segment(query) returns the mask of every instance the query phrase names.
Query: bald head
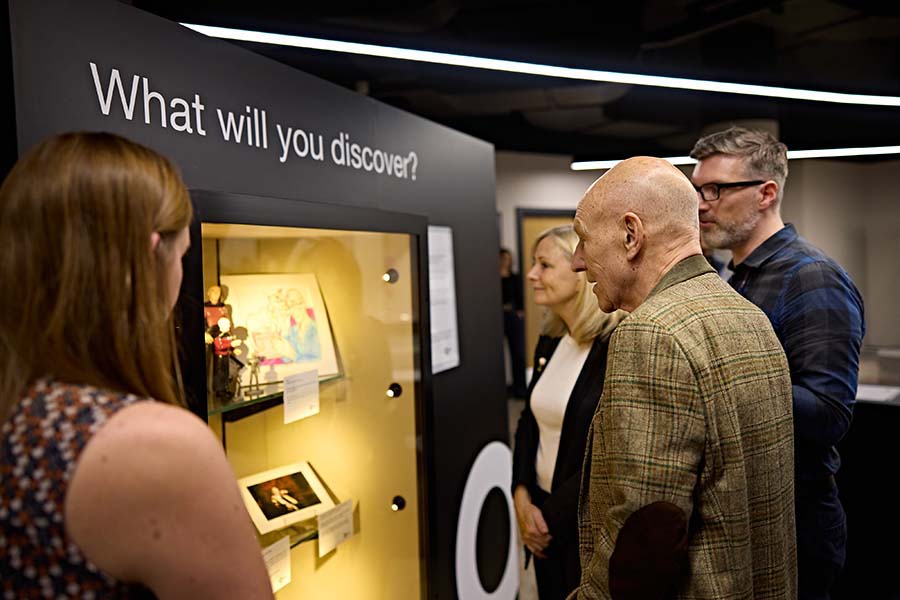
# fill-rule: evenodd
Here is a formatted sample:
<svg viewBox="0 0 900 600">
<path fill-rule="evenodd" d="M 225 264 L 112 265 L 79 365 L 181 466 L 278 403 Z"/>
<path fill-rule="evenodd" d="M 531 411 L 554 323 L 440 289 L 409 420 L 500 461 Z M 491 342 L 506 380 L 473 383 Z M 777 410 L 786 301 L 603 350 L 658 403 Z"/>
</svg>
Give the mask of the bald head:
<svg viewBox="0 0 900 600">
<path fill-rule="evenodd" d="M 683 234 L 693 235 L 699 231 L 697 193 L 687 177 L 671 163 L 659 158 L 639 156 L 622 161 L 594 182 L 585 194 L 579 207 L 585 225 L 589 227 L 596 218 L 610 217 L 614 219 L 628 212 L 636 214 L 642 221 L 648 233 Z"/>
<path fill-rule="evenodd" d="M 634 157 L 621 162 L 594 182 L 584 195 L 576 211 L 575 230 L 581 240 L 573 261 L 573 269 L 587 271 L 589 281 L 598 282 L 594 289 L 601 309 L 607 312 L 618 308 L 633 310 L 668 269 L 684 258 L 700 253 L 697 193 L 686 176 L 668 161 L 651 157 Z"/>
</svg>

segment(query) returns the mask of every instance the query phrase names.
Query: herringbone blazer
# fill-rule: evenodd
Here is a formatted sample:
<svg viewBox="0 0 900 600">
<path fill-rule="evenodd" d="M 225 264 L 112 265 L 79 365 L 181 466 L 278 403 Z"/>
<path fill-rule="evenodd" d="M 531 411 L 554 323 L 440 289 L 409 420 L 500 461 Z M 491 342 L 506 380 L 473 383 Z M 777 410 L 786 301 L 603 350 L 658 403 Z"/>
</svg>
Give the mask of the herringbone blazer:
<svg viewBox="0 0 900 600">
<path fill-rule="evenodd" d="M 584 464 L 579 506 L 579 528 L 582 576 L 577 598 L 610 598 L 610 588 L 630 591 L 621 597 L 673 597 L 682 599 L 789 600 L 796 598 L 796 560 L 791 383 L 785 355 L 766 316 L 722 281 L 700 255 L 678 262 L 643 303 L 619 325 L 611 340 L 604 389 L 592 423 Z M 667 568 L 666 543 L 647 541 L 665 533 L 672 511 L 682 517 L 687 534 L 679 542 L 687 553 L 676 573 Z M 617 539 L 629 516 L 653 503 L 666 503 L 668 514 L 642 510 Z M 610 560 L 619 545 L 619 555 L 610 568 Z M 653 514 L 664 514 L 655 524 Z"/>
</svg>

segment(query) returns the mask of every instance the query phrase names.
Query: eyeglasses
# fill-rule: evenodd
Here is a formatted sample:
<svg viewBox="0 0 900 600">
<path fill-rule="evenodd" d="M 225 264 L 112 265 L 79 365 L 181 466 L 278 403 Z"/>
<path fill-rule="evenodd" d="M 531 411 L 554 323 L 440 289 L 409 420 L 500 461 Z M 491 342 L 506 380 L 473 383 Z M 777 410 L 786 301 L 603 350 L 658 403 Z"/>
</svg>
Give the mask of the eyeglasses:
<svg viewBox="0 0 900 600">
<path fill-rule="evenodd" d="M 743 181 L 723 183 L 707 183 L 702 186 L 693 186 L 705 201 L 710 202 L 718 200 L 722 189 L 748 187 L 762 184 L 767 182 L 764 180 L 754 180 L 750 181 Z"/>
</svg>

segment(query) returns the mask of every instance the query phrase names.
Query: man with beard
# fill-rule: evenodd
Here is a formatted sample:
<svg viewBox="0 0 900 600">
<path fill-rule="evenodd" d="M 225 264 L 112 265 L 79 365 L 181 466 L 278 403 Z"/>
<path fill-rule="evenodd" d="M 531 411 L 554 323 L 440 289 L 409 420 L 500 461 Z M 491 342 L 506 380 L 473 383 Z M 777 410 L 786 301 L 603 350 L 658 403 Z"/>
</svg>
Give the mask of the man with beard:
<svg viewBox="0 0 900 600">
<path fill-rule="evenodd" d="M 705 246 L 733 251 L 731 286 L 766 313 L 786 352 L 791 372 L 795 437 L 795 481 L 799 599 L 828 599 L 833 585 L 844 564 L 847 531 L 845 517 L 834 479 L 841 462 L 835 446 L 850 427 L 858 380 L 860 346 L 864 335 L 863 300 L 849 276 L 836 262 L 798 235 L 793 225 L 783 223 L 779 209 L 788 172 L 786 146 L 767 133 L 735 127 L 700 138 L 690 155 L 698 161 L 691 178 L 699 197 L 700 234 Z"/>
</svg>

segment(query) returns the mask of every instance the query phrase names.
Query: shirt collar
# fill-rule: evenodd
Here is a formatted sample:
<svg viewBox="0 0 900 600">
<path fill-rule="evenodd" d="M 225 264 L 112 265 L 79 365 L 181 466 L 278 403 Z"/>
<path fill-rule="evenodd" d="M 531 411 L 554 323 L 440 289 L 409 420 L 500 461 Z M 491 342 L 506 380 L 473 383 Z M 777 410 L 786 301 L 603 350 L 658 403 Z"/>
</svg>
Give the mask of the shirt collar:
<svg viewBox="0 0 900 600">
<path fill-rule="evenodd" d="M 758 268 L 788 244 L 798 238 L 798 234 L 794 225 L 789 223 L 766 240 L 748 255 L 746 259 L 736 267 L 732 260 L 729 264 L 729 268 L 733 271 L 737 268 L 745 267 Z"/>
<path fill-rule="evenodd" d="M 651 291 L 648 298 L 672 286 L 683 282 L 703 274 L 716 272 L 710 265 L 704 256 L 698 254 L 685 258 L 672 267 L 663 277 Z"/>
</svg>

